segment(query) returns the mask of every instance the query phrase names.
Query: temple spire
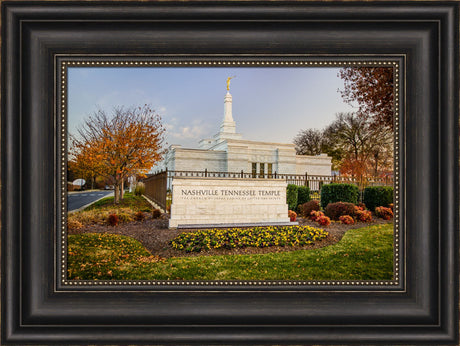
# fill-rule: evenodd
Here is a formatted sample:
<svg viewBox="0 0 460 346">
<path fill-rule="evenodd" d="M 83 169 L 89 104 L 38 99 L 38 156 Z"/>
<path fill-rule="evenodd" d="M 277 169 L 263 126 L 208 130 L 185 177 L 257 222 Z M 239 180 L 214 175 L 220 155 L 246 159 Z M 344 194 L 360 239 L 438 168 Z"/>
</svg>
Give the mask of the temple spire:
<svg viewBox="0 0 460 346">
<path fill-rule="evenodd" d="M 229 91 L 230 85 L 230 80 L 235 77 L 228 77 L 227 80 L 227 92 L 224 98 L 224 118 L 220 128 L 220 132 L 229 133 L 236 133 L 236 125 L 234 119 L 233 121 L 232 108 L 232 96 Z"/>
</svg>

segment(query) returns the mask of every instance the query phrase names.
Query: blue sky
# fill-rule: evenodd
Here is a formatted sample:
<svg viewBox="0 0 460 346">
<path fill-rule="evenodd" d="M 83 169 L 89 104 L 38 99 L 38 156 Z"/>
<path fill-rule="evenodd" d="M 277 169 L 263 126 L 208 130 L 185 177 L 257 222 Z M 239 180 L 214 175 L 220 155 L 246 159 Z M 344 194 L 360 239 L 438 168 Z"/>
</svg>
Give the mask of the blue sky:
<svg viewBox="0 0 460 346">
<path fill-rule="evenodd" d="M 226 79 L 230 76 L 236 76 L 231 82 L 230 91 L 233 97 L 233 115 L 238 133 L 242 133 L 244 139 L 287 143 L 291 143 L 296 134 L 302 129 L 315 128 L 321 129 L 333 121 L 336 113 L 353 111 L 352 107 L 343 102 L 338 89 L 343 89 L 343 82 L 337 75 L 339 68 L 242 68 L 194 68 L 190 67 L 174 68 L 165 67 L 157 68 L 106 68 L 70 67 L 68 73 L 68 106 L 69 132 L 74 133 L 76 127 L 81 124 L 84 118 L 100 108 L 110 112 L 114 106 L 128 106 L 149 104 L 161 116 L 166 129 L 167 144 L 178 144 L 188 147 L 196 148 L 200 139 L 210 137 L 217 133 L 223 118 L 224 105 L 223 100 L 226 93 Z"/>
</svg>

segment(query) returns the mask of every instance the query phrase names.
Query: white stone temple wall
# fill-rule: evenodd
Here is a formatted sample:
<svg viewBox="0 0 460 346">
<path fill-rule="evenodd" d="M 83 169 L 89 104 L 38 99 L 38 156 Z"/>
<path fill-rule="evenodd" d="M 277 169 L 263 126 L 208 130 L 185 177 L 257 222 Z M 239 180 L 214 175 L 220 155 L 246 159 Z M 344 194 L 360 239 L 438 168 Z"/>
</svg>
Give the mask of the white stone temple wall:
<svg viewBox="0 0 460 346">
<path fill-rule="evenodd" d="M 197 149 L 177 148 L 175 150 L 175 162 L 174 164 L 175 170 L 184 171 L 203 171 L 206 169 L 213 172 L 227 172 L 227 153 L 224 151 L 214 151 Z"/>
<path fill-rule="evenodd" d="M 288 149 L 286 148 L 278 148 L 277 151 L 278 160 L 277 163 L 277 173 L 282 174 L 296 174 L 296 165 L 295 152 L 294 145 L 291 146 L 293 147 Z"/>
<path fill-rule="evenodd" d="M 327 154 L 320 154 L 322 155 L 314 156 L 300 155 L 296 155 L 296 174 L 303 174 L 307 173 L 309 175 L 322 175 L 331 176 L 331 157 L 327 156 Z"/>
</svg>

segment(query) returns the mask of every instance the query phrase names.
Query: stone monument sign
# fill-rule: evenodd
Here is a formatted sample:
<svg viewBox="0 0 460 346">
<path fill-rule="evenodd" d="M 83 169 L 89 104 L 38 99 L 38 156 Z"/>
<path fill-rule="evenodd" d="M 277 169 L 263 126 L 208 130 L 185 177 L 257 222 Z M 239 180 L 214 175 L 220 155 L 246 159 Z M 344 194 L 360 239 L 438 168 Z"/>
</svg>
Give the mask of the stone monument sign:
<svg viewBox="0 0 460 346">
<path fill-rule="evenodd" d="M 175 177 L 172 182 L 172 194 L 171 217 L 169 223 L 169 228 L 184 227 L 209 226 L 236 226 L 260 224 L 267 225 L 274 225 L 291 224 L 288 215 L 288 207 L 286 203 L 286 181 L 281 179 L 256 179 L 193 177 Z"/>
</svg>

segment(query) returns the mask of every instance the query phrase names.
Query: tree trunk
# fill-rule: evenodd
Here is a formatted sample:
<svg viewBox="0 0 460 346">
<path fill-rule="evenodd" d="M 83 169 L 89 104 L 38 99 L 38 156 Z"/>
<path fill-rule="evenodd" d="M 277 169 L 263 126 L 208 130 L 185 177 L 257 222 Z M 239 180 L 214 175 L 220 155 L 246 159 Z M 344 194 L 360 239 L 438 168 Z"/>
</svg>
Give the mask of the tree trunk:
<svg viewBox="0 0 460 346">
<path fill-rule="evenodd" d="M 374 178 L 377 178 L 378 176 L 378 163 L 379 155 L 380 154 L 376 153 L 374 155 L 374 162 L 375 160 L 374 169 Z"/>
<path fill-rule="evenodd" d="M 120 189 L 120 200 L 122 200 L 124 195 L 124 179 L 121 180 Z"/>
<path fill-rule="evenodd" d="M 114 187 L 114 202 L 115 204 L 119 204 L 120 199 L 119 192 L 119 187 L 118 182 L 115 182 Z"/>
</svg>

